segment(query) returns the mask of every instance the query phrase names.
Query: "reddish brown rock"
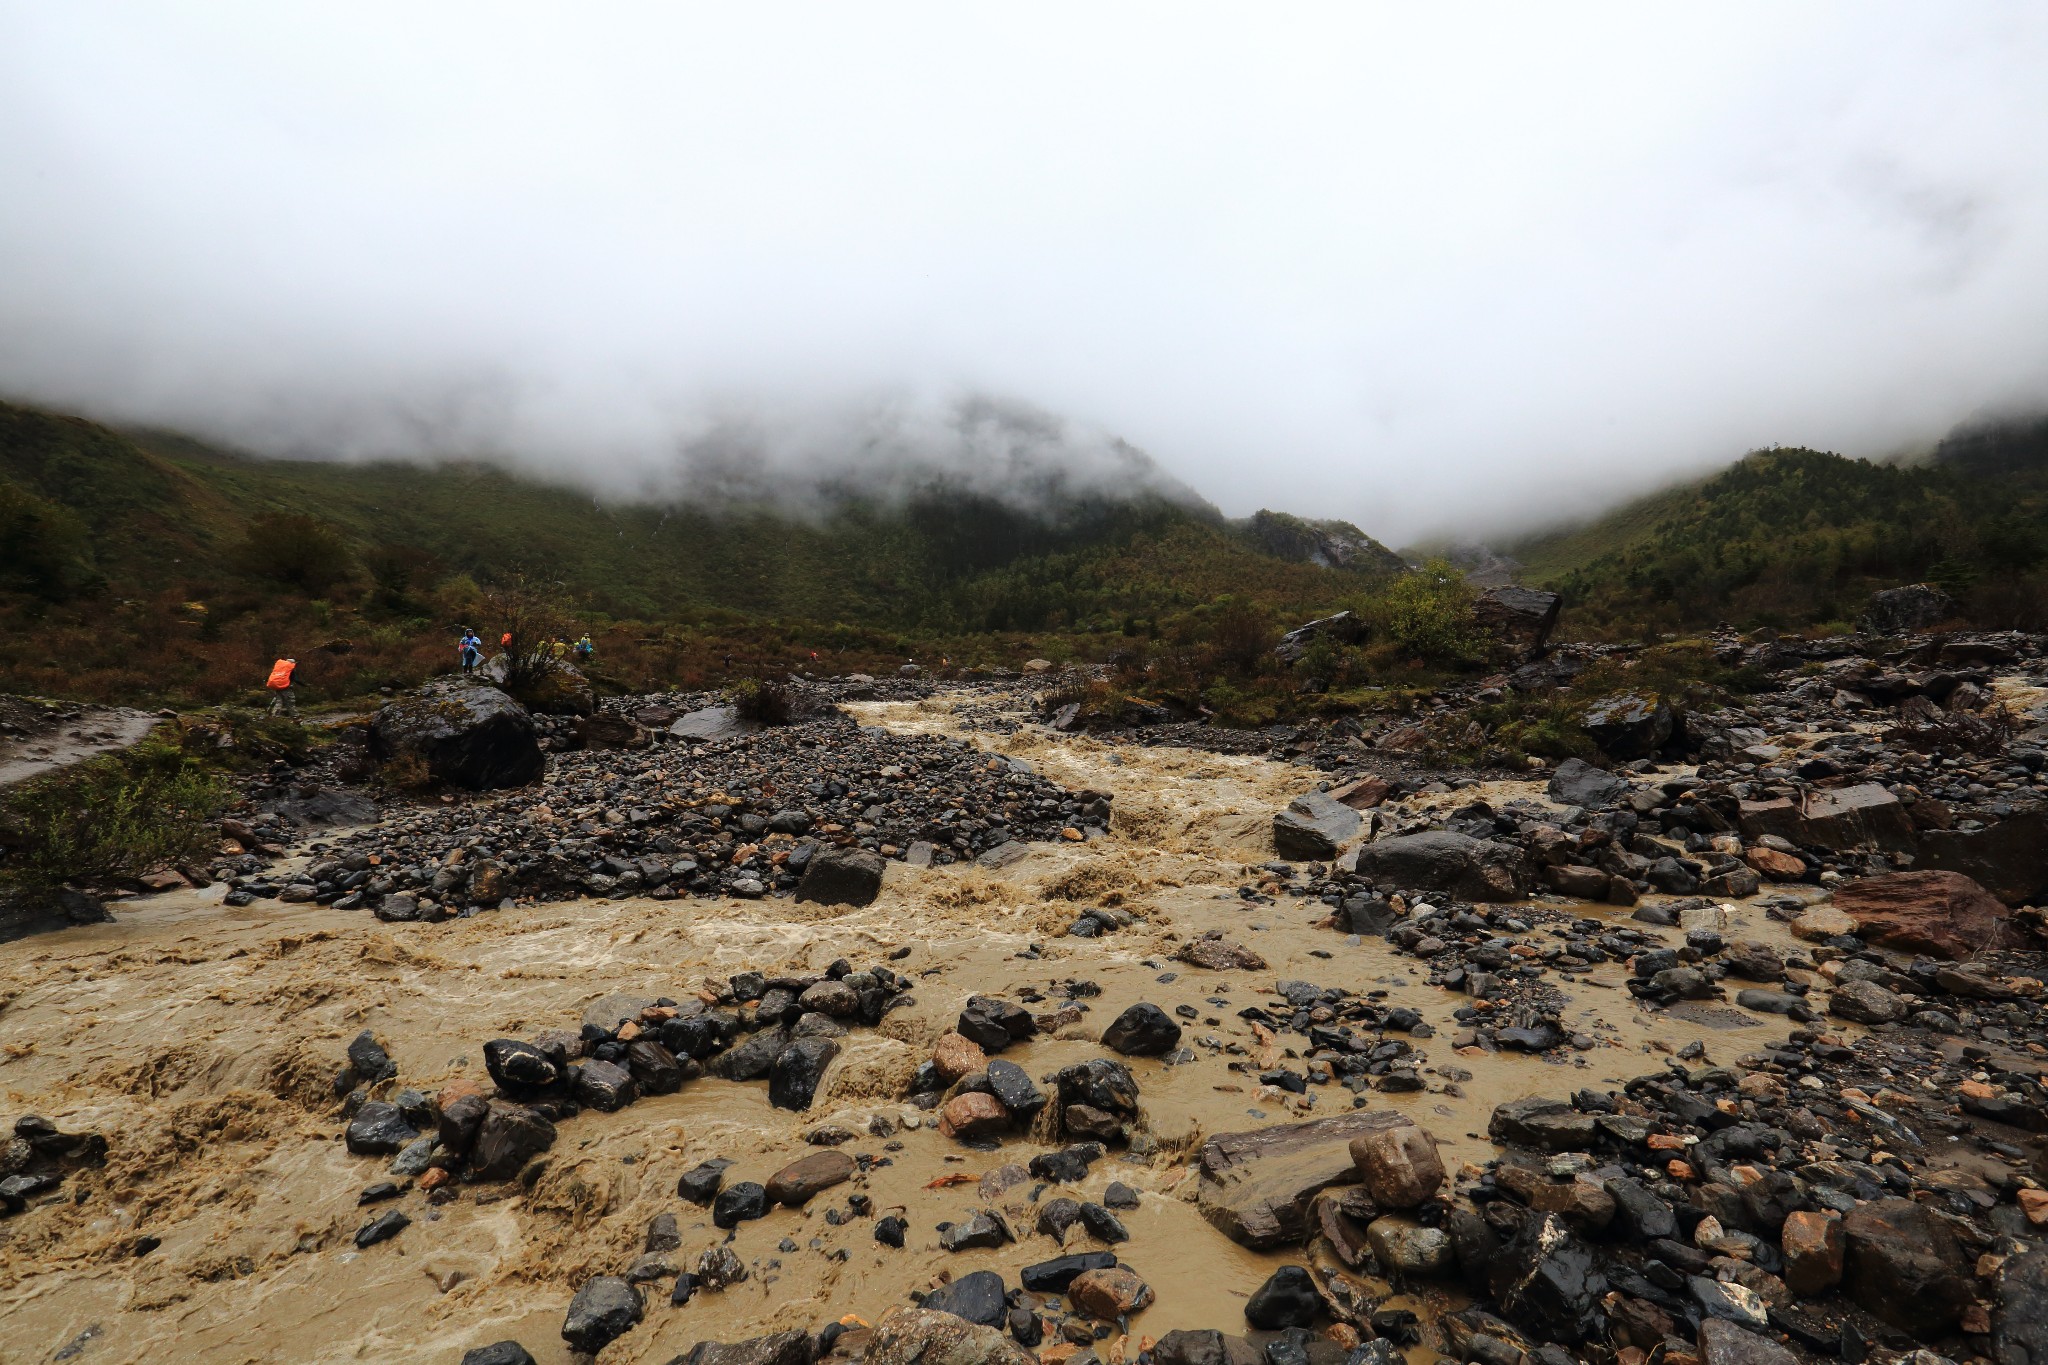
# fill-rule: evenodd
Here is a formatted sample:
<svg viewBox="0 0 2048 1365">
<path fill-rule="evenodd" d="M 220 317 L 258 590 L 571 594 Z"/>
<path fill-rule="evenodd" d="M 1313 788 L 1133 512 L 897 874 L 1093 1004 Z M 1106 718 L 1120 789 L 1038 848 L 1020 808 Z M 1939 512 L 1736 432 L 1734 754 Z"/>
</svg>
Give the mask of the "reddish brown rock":
<svg viewBox="0 0 2048 1365">
<path fill-rule="evenodd" d="M 1955 872 L 1909 871 L 1861 879 L 1844 884 L 1834 893 L 1834 907 L 1857 922 L 1856 932 L 1865 939 L 1903 951 L 1958 959 L 2001 944 L 2006 937 L 2009 909 L 1973 879 Z"/>
<path fill-rule="evenodd" d="M 1125 1267 L 1085 1271 L 1074 1278 L 1067 1291 L 1069 1299 L 1077 1311 L 1090 1318 L 1101 1321 L 1115 1321 L 1140 1310 L 1152 1302 L 1154 1293 L 1136 1273 Z"/>
<path fill-rule="evenodd" d="M 1773 881 L 1790 882 L 1802 880 L 1806 873 L 1806 864 L 1796 856 L 1765 847 L 1757 846 L 1748 849 L 1744 856 L 1745 862 L 1760 875 Z"/>
<path fill-rule="evenodd" d="M 767 1197 L 772 1202 L 791 1207 L 800 1207 L 816 1194 L 852 1178 L 858 1166 L 851 1156 L 843 1152 L 828 1150 L 807 1156 L 787 1165 L 770 1178 L 766 1186 Z"/>
<path fill-rule="evenodd" d="M 1375 807 L 1383 802 L 1390 790 L 1390 785 L 1383 779 L 1376 777 L 1365 777 L 1332 789 L 1328 794 L 1335 800 L 1354 809 L 1363 810 Z"/>
<path fill-rule="evenodd" d="M 1795 1211 L 1787 1216 L 1781 1235 L 1785 1283 L 1797 1296 L 1808 1297 L 1821 1293 L 1839 1283 L 1843 1272 L 1844 1247 L 1840 1214 L 1829 1211 Z"/>
<path fill-rule="evenodd" d="M 940 1074 L 949 1083 L 986 1068 L 988 1058 L 982 1048 L 958 1033 L 949 1032 L 940 1038 L 934 1049 L 932 1061 Z"/>
<path fill-rule="evenodd" d="M 939 1126 L 942 1135 L 953 1138 L 971 1137 L 1000 1131 L 1009 1125 L 1010 1113 L 992 1094 L 970 1092 L 956 1096 L 945 1104 L 940 1113 Z"/>
<path fill-rule="evenodd" d="M 1433 1136 L 1413 1124 L 1364 1132 L 1352 1140 L 1348 1149 L 1368 1195 L 1378 1207 L 1389 1209 L 1412 1209 L 1428 1201 L 1442 1184 L 1445 1172 Z"/>
</svg>

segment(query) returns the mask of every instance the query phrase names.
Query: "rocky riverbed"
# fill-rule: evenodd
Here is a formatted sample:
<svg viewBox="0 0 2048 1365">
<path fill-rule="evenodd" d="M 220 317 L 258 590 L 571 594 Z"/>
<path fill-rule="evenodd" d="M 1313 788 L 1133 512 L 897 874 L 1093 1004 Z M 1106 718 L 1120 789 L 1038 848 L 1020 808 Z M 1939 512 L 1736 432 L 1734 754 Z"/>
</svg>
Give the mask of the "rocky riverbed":
<svg viewBox="0 0 2048 1365">
<path fill-rule="evenodd" d="M 812 719 L 758 733 L 674 733 L 701 697 L 611 703 L 613 729 L 545 727 L 546 777 L 530 787 L 368 810 L 320 773 L 257 784 L 212 882 L 118 905 L 116 921 L 15 944 L 0 972 L 0 1092 L 19 1127 L 0 1186 L 0 1358 L 569 1361 L 1051 1360 L 1613 1362 L 2048 1358 L 2047 1040 L 2039 918 L 2040 642 L 2008 636 L 1825 657 L 1837 643 L 1727 642 L 1781 681 L 1730 710 L 1687 718 L 1621 711 L 1603 763 L 1468 777 L 1424 768 L 1401 725 L 1312 727 L 1206 747 L 1046 728 L 1025 685 L 847 687 Z M 1498 679 L 1439 696 L 1443 716 L 1473 705 Z"/>
</svg>

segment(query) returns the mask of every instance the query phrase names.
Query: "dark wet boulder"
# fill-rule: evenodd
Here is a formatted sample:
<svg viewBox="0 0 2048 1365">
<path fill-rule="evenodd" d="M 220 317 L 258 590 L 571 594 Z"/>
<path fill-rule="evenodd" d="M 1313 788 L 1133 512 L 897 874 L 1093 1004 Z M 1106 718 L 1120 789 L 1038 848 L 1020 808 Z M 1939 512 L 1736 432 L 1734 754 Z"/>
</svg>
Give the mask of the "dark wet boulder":
<svg viewBox="0 0 2048 1365">
<path fill-rule="evenodd" d="M 600 1060 L 591 1060 L 574 1069 L 572 1089 L 577 1100 L 588 1107 L 603 1112 L 614 1112 L 629 1105 L 638 1098 L 638 1088 L 631 1074 L 626 1068 Z"/>
<path fill-rule="evenodd" d="M 415 759 L 437 781 L 473 790 L 523 786 L 538 779 L 545 766 L 534 723 L 524 707 L 496 688 L 469 681 L 448 679 L 430 683 L 382 707 L 371 722 L 369 751 L 378 763 Z"/>
<path fill-rule="evenodd" d="M 555 1129 L 547 1118 L 530 1108 L 505 1101 L 491 1101 L 478 1129 L 470 1154 L 470 1168 L 477 1179 L 491 1181 L 512 1179 L 534 1157 L 549 1149 L 555 1140 Z"/>
<path fill-rule="evenodd" d="M 535 1365 L 534 1357 L 517 1341 L 505 1340 L 469 1350 L 461 1358 L 460 1365 Z"/>
<path fill-rule="evenodd" d="M 1611 804 L 1629 789 L 1624 779 L 1577 758 L 1567 758 L 1557 769 L 1550 779 L 1547 790 L 1550 799 L 1561 804 L 1592 809 L 1601 809 Z"/>
<path fill-rule="evenodd" d="M 1583 1340 L 1592 1329 L 1597 1301 L 1604 1286 L 1596 1274 L 1590 1249 L 1575 1237 L 1560 1216 L 1545 1214 L 1527 1218 L 1520 1234 L 1501 1249 L 1492 1266 L 1491 1288 L 1504 1316 L 1525 1330 L 1558 1343 L 1571 1344 Z"/>
<path fill-rule="evenodd" d="M 812 1036 L 797 1039 L 776 1055 L 770 1074 L 769 1102 L 776 1108 L 803 1111 L 809 1108 L 825 1072 L 839 1052 L 839 1043 L 828 1037 Z"/>
<path fill-rule="evenodd" d="M 670 1365 L 810 1365 L 817 1359 L 817 1339 L 804 1330 L 789 1330 L 729 1343 L 701 1341 L 685 1355 L 677 1358 Z"/>
<path fill-rule="evenodd" d="M 345 1139 L 348 1150 L 355 1155 L 387 1155 L 394 1154 L 417 1138 L 420 1134 L 395 1103 L 374 1100 L 364 1103 L 347 1125 Z"/>
<path fill-rule="evenodd" d="M 993 1055 L 1014 1042 L 1025 1040 L 1037 1034 L 1035 1018 L 1019 1004 L 996 997 L 976 994 L 970 998 L 959 1016 L 955 1030 L 982 1048 L 984 1052 Z"/>
<path fill-rule="evenodd" d="M 724 1172 L 732 1163 L 723 1157 L 705 1161 L 679 1177 L 677 1194 L 681 1197 L 701 1206 L 712 1204 L 722 1185 Z"/>
<path fill-rule="evenodd" d="M 861 848 L 825 848 L 816 853 L 805 867 L 796 892 L 796 899 L 827 905 L 865 906 L 873 902 L 880 893 L 886 862 L 877 854 Z"/>
<path fill-rule="evenodd" d="M 1845 1213 L 1842 1222 L 1844 1249 L 1843 1289 L 1854 1302 L 1893 1326 L 1925 1339 L 1951 1330 L 1971 1298 L 1963 1255 L 1949 1229 L 1925 1207 L 1909 1199 L 1891 1198 L 1864 1203 Z"/>
<path fill-rule="evenodd" d="M 1665 700 L 1651 693 L 1625 693 L 1596 701 L 1582 716 L 1581 725 L 1603 753 L 1616 760 L 1627 761 L 1649 757 L 1671 739 L 1675 722 L 1673 710 Z"/>
<path fill-rule="evenodd" d="M 467 1158 L 489 1109 L 489 1099 L 482 1094 L 464 1094 L 449 1100 L 440 1106 L 437 1118 L 437 1134 L 442 1150 L 453 1156 Z"/>
<path fill-rule="evenodd" d="M 1101 1039 L 1103 1046 L 1126 1056 L 1161 1056 L 1171 1051 L 1180 1043 L 1181 1027 L 1158 1006 L 1141 1001 L 1126 1008 L 1105 1030 Z"/>
<path fill-rule="evenodd" d="M 1975 829 L 1926 829 L 1918 837 L 1918 867 L 1958 873 L 1975 880 L 2010 907 L 2048 902 L 2048 805 L 2017 806 L 1994 822 Z"/>
<path fill-rule="evenodd" d="M 1307 1268 L 1295 1264 L 1278 1268 L 1247 1300 L 1244 1311 L 1247 1322 L 1254 1328 L 1267 1331 L 1310 1326 L 1322 1307 L 1321 1298 Z"/>
<path fill-rule="evenodd" d="M 1237 1359 L 1229 1348 L 1231 1339 L 1214 1330 L 1192 1331 L 1178 1328 L 1160 1338 L 1152 1354 L 1156 1365 L 1237 1365 Z"/>
<path fill-rule="evenodd" d="M 1520 847 L 1498 841 L 1477 839 L 1449 830 L 1434 830 L 1379 839 L 1360 848 L 1357 867 L 1359 875 L 1383 887 L 1442 892 L 1469 901 L 1517 900 L 1528 893 L 1531 877 L 1527 856 Z"/>
<path fill-rule="evenodd" d="M 1010 1113 L 1021 1117 L 1033 1114 L 1045 1105 L 1046 1097 L 1023 1068 L 1007 1061 L 997 1059 L 990 1062 L 985 1072 L 990 1092 Z"/>
<path fill-rule="evenodd" d="M 344 1090 L 357 1085 L 373 1085 L 397 1075 L 397 1067 L 371 1030 L 365 1029 L 352 1040 L 347 1049 L 349 1081 Z"/>
<path fill-rule="evenodd" d="M 561 1330 L 562 1338 L 575 1350 L 593 1355 L 640 1323 L 643 1310 L 639 1293 L 627 1280 L 614 1276 L 598 1276 L 586 1282 L 573 1297 Z"/>
<path fill-rule="evenodd" d="M 627 1064 L 633 1079 L 642 1093 L 652 1095 L 670 1094 L 680 1089 L 687 1078 L 684 1067 L 670 1050 L 652 1039 L 640 1038 L 628 1045 Z"/>
<path fill-rule="evenodd" d="M 355 1247 L 363 1249 L 394 1237 L 411 1224 L 411 1218 L 400 1210 L 389 1210 L 359 1229 L 354 1236 Z"/>
<path fill-rule="evenodd" d="M 926 1311 L 947 1313 L 982 1326 L 997 1327 L 1005 1321 L 1007 1311 L 1006 1290 L 1002 1277 L 997 1272 L 982 1270 L 962 1276 L 928 1294 L 921 1305 Z"/>
<path fill-rule="evenodd" d="M 1596 1142 L 1597 1122 L 1591 1115 L 1579 1113 L 1566 1101 L 1537 1096 L 1531 1096 L 1497 1105 L 1489 1121 L 1488 1137 L 1500 1145 L 1521 1146 L 1556 1152 L 1582 1150 Z"/>
</svg>

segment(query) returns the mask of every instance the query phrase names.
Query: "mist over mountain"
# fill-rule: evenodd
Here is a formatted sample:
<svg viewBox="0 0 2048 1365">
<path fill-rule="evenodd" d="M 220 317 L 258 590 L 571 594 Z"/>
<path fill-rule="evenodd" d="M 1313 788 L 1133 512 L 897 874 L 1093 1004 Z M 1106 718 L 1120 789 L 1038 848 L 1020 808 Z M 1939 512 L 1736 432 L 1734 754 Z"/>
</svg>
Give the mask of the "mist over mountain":
<svg viewBox="0 0 2048 1365">
<path fill-rule="evenodd" d="M 1144 9 L 1009 16 L 916 5 L 805 17 L 628 7 L 571 13 L 539 5 L 362 6 L 322 13 L 210 2 L 145 11 L 89 2 L 0 12 L 0 394 L 121 424 L 158 425 L 267 454 L 325 458 L 483 459 L 613 496 L 850 481 L 885 489 L 932 465 L 1001 490 L 1017 450 L 1060 447 L 1077 483 L 1157 478 L 1121 453 L 1124 441 L 1233 517 L 1267 506 L 1345 520 L 1390 541 L 1448 528 L 1472 536 L 1593 511 L 1778 442 L 1881 458 L 1977 414 L 2022 411 L 2048 387 L 2048 139 L 2042 139 L 2048 16 L 2037 7 L 1798 6 L 1711 12 L 1313 11 L 1246 18 Z"/>
</svg>

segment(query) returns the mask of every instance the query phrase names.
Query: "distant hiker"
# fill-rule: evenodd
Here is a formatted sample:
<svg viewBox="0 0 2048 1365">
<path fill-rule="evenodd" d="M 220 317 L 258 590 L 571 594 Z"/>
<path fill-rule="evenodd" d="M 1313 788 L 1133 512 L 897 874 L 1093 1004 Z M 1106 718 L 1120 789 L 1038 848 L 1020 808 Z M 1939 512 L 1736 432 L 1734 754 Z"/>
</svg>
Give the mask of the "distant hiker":
<svg viewBox="0 0 2048 1365">
<path fill-rule="evenodd" d="M 727 652 L 723 657 L 723 665 L 725 670 L 729 673 L 733 666 L 734 656 Z"/>
<path fill-rule="evenodd" d="M 509 653 L 511 649 L 513 641 L 513 633 L 507 630 L 501 637 L 501 650 Z"/>
<path fill-rule="evenodd" d="M 586 632 L 573 646 L 576 659 L 582 663 L 588 663 L 594 656 L 594 645 Z"/>
<path fill-rule="evenodd" d="M 549 648 L 552 657 L 558 660 L 562 659 L 566 656 L 568 648 L 567 643 L 558 636 L 552 642 Z"/>
<path fill-rule="evenodd" d="M 473 631 L 465 628 L 458 649 L 462 672 L 467 675 L 471 673 L 482 664 L 481 648 L 482 640 Z"/>
<path fill-rule="evenodd" d="M 271 714 L 282 714 L 295 719 L 297 714 L 293 689 L 293 675 L 297 662 L 290 658 L 280 658 L 273 663 L 266 685 L 272 694 L 269 710 Z"/>
</svg>

